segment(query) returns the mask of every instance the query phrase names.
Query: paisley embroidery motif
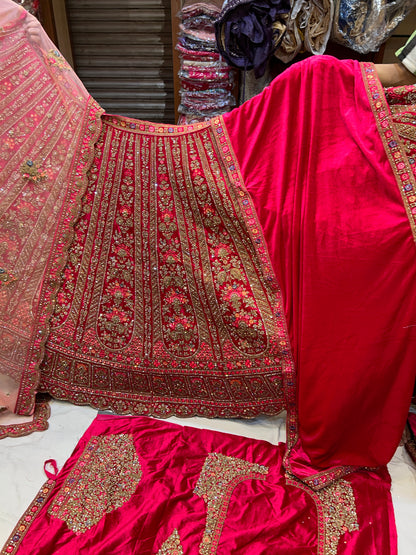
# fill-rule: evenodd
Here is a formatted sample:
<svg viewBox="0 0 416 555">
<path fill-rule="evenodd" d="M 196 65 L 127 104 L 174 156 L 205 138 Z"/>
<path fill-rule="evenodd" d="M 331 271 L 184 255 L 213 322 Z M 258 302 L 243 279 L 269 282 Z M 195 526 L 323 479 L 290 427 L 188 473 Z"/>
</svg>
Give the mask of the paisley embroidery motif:
<svg viewBox="0 0 416 555">
<path fill-rule="evenodd" d="M 103 436 L 93 436 L 57 494 L 54 502 L 50 505 L 48 512 L 51 516 L 66 522 L 67 526 L 77 535 L 84 533 L 99 522 L 105 515 L 120 507 L 130 499 L 136 489 L 141 478 L 142 472 L 132 437 L 126 434 Z"/>
<path fill-rule="evenodd" d="M 203 498 L 207 505 L 207 516 L 206 525 L 199 552 L 202 555 L 207 555 L 216 553 L 230 498 L 237 484 L 242 481 L 250 479 L 264 479 L 268 472 L 267 467 L 237 458 L 217 453 L 210 453 L 206 459 L 195 489 L 194 493 Z"/>
</svg>

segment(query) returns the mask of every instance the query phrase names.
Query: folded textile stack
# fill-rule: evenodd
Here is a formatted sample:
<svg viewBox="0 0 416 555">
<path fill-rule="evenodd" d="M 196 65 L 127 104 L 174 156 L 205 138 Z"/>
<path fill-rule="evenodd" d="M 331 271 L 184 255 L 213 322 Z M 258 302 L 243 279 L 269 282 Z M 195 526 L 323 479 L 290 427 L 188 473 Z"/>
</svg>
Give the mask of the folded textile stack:
<svg viewBox="0 0 416 555">
<path fill-rule="evenodd" d="M 397 26 L 415 6 L 415 0 L 377 0 L 377 2 L 368 2 L 364 0 L 225 0 L 220 16 L 216 20 L 216 36 L 219 50 L 228 63 L 245 71 L 254 69 L 255 77 L 259 78 L 265 73 L 268 61 L 273 55 L 284 63 L 289 63 L 300 53 L 306 52 L 314 55 L 325 54 L 329 38 L 361 54 L 377 51 Z"/>
<path fill-rule="evenodd" d="M 312 54 L 317 55 L 324 53 L 330 36 L 334 15 L 334 4 L 333 0 L 292 0 L 290 16 L 287 23 L 287 28 L 279 47 L 275 52 L 275 56 L 282 61 L 286 63 L 292 60 L 300 51 L 306 51 Z"/>
<path fill-rule="evenodd" d="M 218 48 L 223 57 L 232 65 L 244 71 L 253 70 L 256 78 L 263 76 L 270 56 L 274 53 L 286 31 L 286 22 L 290 8 L 290 0 L 225 0 L 220 14 L 215 23 L 216 35 Z"/>
<path fill-rule="evenodd" d="M 188 124 L 209 119 L 228 111 L 235 105 L 235 99 L 232 92 L 234 76 L 233 71 L 221 57 L 217 48 L 214 30 L 214 22 L 220 12 L 221 2 L 210 1 L 202 2 L 194 2 L 187 0 L 184 5 L 179 15 L 181 19 L 177 48 L 180 54 L 181 64 L 179 75 L 181 88 L 180 89 L 179 124 Z"/>
</svg>

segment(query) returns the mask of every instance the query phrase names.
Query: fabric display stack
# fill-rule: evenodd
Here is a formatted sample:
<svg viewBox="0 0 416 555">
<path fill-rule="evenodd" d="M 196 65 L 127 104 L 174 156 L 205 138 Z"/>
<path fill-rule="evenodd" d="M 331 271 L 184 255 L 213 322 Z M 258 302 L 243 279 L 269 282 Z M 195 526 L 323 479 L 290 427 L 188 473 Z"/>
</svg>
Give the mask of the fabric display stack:
<svg viewBox="0 0 416 555">
<path fill-rule="evenodd" d="M 179 73 L 180 83 L 180 94 L 179 119 L 178 124 L 188 124 L 206 120 L 230 110 L 235 104 L 235 99 L 232 92 L 234 80 L 234 72 L 219 54 L 216 43 L 214 27 L 214 21 L 220 15 L 222 0 L 208 0 L 204 2 L 196 2 L 192 0 L 186 0 L 179 14 L 181 22 L 179 28 L 179 33 L 177 47 L 180 57 L 181 65 Z"/>
<path fill-rule="evenodd" d="M 329 38 L 361 54 L 377 51 L 382 44 L 416 4 L 413 0 L 381 0 L 374 2 L 359 0 L 226 0 L 220 15 L 216 22 L 216 34 L 219 51 L 228 63 L 245 71 L 254 69 L 256 77 L 262 77 L 269 58 L 273 55 L 284 63 L 289 63 L 300 53 L 309 53 L 314 55 L 325 54 Z"/>
</svg>

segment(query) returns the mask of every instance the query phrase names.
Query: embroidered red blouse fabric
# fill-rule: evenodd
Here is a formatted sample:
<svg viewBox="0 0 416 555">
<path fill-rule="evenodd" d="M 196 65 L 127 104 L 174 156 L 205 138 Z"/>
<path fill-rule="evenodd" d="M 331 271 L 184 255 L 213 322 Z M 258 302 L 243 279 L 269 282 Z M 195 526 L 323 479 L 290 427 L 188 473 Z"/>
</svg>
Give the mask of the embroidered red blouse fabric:
<svg viewBox="0 0 416 555">
<path fill-rule="evenodd" d="M 198 430 L 144 417 L 118 417 L 101 415 L 93 423 L 56 479 L 48 481 L 21 519 L 1 554 L 38 555 L 45 553 L 69 554 L 93 551 L 97 555 L 112 553 L 150 555 L 188 553 L 240 555 L 298 554 L 343 555 L 396 553 L 394 520 L 389 492 L 389 478 L 385 468 L 375 472 L 356 473 L 316 493 L 294 480 L 287 484 L 282 463 L 285 446 L 206 430 Z"/>
</svg>

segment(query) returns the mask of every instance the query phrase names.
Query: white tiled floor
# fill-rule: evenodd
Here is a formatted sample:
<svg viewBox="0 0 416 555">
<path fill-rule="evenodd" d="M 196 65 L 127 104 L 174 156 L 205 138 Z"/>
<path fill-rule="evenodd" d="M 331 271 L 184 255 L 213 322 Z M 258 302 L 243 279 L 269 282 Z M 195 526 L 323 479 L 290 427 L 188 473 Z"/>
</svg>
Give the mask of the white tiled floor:
<svg viewBox="0 0 416 555">
<path fill-rule="evenodd" d="M 44 462 L 49 459 L 55 459 L 60 469 L 69 457 L 76 444 L 96 415 L 96 411 L 88 407 L 80 407 L 54 400 L 51 404 L 52 413 L 49 422 L 49 429 L 44 432 L 37 432 L 21 438 L 8 438 L 0 441 L 0 547 L 4 544 L 19 518 L 33 499 L 46 479 L 43 469 Z M 399 541 L 399 555 L 416 555 L 416 469 L 404 448 L 400 446 L 389 466 L 393 482 L 392 491 Z M 285 422 L 283 416 L 242 421 L 195 418 L 185 419 L 172 418 L 170 421 L 199 428 L 206 428 L 265 440 L 274 444 L 285 440 Z"/>
</svg>

